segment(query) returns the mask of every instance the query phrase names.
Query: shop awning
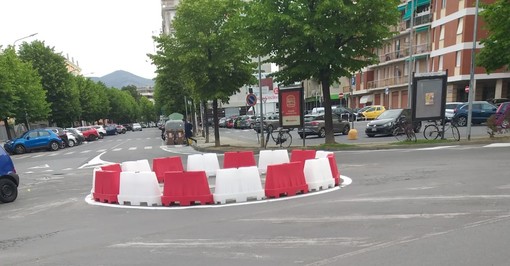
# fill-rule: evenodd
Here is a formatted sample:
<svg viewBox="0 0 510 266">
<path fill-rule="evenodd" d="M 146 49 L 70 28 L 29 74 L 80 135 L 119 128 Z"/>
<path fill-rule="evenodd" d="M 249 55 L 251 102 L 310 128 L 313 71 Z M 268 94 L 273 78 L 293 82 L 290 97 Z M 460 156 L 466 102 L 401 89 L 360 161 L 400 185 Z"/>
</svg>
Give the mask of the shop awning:
<svg viewBox="0 0 510 266">
<path fill-rule="evenodd" d="M 403 20 L 409 20 L 411 17 L 411 7 L 412 3 L 410 0 L 405 7 L 405 11 L 406 11 L 403 17 Z M 414 2 L 414 9 L 416 10 L 418 7 L 431 4 L 430 3 L 430 0 L 413 0 Z M 402 11 L 403 9 L 401 10 L 401 8 L 399 5 L 398 10 L 399 10 Z"/>
<path fill-rule="evenodd" d="M 425 25 L 427 26 L 422 26 L 415 29 L 415 31 L 416 33 L 424 31 L 427 31 L 430 27 L 430 25 Z"/>
<path fill-rule="evenodd" d="M 366 104 L 368 102 L 372 102 L 372 95 L 365 95 L 361 97 L 360 100 L 360 104 Z"/>
</svg>

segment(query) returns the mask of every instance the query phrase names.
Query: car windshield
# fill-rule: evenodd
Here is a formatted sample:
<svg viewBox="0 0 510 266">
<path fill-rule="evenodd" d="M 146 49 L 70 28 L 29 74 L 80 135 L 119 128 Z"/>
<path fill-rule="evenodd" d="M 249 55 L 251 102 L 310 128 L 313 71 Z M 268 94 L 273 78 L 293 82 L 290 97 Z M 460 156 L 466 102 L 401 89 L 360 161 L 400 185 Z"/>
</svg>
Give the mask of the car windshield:
<svg viewBox="0 0 510 266">
<path fill-rule="evenodd" d="M 375 119 L 392 119 L 397 117 L 401 114 L 402 110 L 403 109 L 391 109 L 393 110 L 387 110 L 385 111 L 380 115 Z"/>
</svg>

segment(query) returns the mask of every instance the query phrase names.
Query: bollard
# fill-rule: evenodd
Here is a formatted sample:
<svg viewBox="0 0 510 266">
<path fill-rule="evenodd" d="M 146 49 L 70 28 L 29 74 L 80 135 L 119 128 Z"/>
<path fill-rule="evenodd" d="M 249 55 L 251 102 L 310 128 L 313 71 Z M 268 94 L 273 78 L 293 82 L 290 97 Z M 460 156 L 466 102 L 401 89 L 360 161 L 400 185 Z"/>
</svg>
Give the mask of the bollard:
<svg viewBox="0 0 510 266">
<path fill-rule="evenodd" d="M 356 129 L 350 129 L 348 133 L 348 140 L 356 140 L 358 137 L 358 133 Z"/>
</svg>

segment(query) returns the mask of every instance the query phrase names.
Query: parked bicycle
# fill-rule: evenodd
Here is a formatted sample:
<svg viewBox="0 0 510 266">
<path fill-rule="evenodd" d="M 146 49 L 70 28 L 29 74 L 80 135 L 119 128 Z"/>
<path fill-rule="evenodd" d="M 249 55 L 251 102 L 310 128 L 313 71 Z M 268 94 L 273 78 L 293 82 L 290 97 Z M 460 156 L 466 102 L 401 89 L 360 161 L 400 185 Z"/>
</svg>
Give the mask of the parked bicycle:
<svg viewBox="0 0 510 266">
<path fill-rule="evenodd" d="M 402 141 L 415 142 L 417 141 L 416 135 L 414 131 L 413 124 L 408 121 L 406 117 L 401 117 L 396 121 L 396 125 L 393 131 L 393 135 L 398 141 Z"/>
<path fill-rule="evenodd" d="M 440 136 L 443 141 L 445 139 L 459 141 L 460 139 L 460 135 L 459 131 L 457 127 L 454 123 L 451 122 L 440 124 L 436 121 L 432 122 L 434 123 L 429 124 L 424 128 L 424 132 L 423 132 L 425 139 L 430 140 L 434 140 L 438 138 Z"/>
<path fill-rule="evenodd" d="M 267 147 L 268 142 L 270 137 L 280 148 L 289 148 L 292 142 L 292 137 L 289 132 L 289 129 L 279 128 L 271 130 L 267 130 L 267 133 L 264 147 Z"/>
</svg>

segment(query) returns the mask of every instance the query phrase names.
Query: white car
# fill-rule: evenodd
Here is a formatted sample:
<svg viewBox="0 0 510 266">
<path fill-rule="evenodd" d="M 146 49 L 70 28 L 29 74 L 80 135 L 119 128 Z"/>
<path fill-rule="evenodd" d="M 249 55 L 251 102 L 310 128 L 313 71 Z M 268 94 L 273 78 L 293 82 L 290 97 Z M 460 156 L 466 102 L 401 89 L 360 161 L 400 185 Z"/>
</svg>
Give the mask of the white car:
<svg viewBox="0 0 510 266">
<path fill-rule="evenodd" d="M 132 129 L 133 133 L 135 131 L 142 131 L 142 126 L 138 123 L 133 123 L 132 125 Z"/>
<path fill-rule="evenodd" d="M 463 102 L 449 102 L 445 104 L 445 120 L 450 122 L 455 114 L 455 109 L 465 103 Z"/>
<path fill-rule="evenodd" d="M 97 130 L 99 134 L 99 138 L 101 139 L 104 138 L 105 135 L 107 135 L 105 128 L 101 125 L 93 125 L 92 127 L 96 129 Z"/>
<path fill-rule="evenodd" d="M 76 145 L 77 143 L 77 141 L 75 137 L 72 133 L 68 132 L 66 132 L 66 134 L 68 138 L 68 147 L 72 147 Z"/>
</svg>

